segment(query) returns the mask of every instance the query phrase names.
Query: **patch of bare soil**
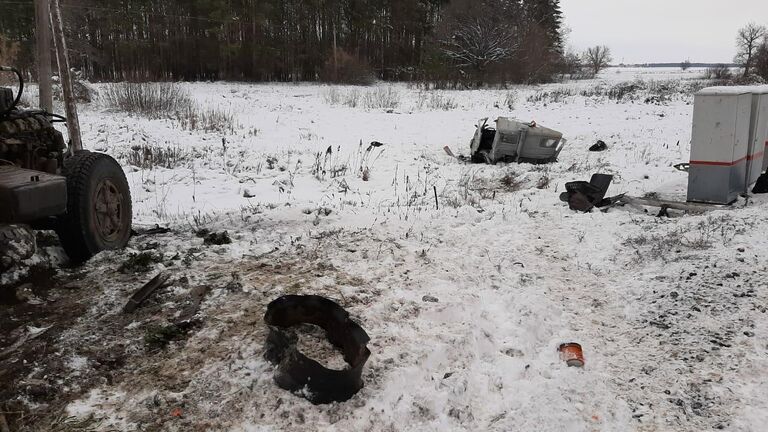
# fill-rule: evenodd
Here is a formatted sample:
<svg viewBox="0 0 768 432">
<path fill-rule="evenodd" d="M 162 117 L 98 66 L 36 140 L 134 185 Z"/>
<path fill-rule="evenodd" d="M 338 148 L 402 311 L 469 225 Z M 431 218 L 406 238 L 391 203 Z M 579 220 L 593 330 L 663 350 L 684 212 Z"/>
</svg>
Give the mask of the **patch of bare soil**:
<svg viewBox="0 0 768 432">
<path fill-rule="evenodd" d="M 0 373 L 0 408 L 11 430 L 34 422 L 38 412 L 61 409 L 68 399 L 67 389 L 58 384 L 69 376 L 69 369 L 59 354 L 58 341 L 67 330 L 87 308 L 88 291 L 81 282 L 82 275 L 77 271 L 63 270 L 59 271 L 44 267 L 33 267 L 25 279 L 10 286 L 0 287 Z M 36 406 L 35 410 L 29 410 L 28 406 Z"/>
<path fill-rule="evenodd" d="M 130 251 L 101 253 L 77 273 L 61 270 L 48 280 L 51 286 L 34 283 L 34 290 L 44 301 L 38 305 L 23 301 L 3 308 L 0 314 L 2 346 L 20 346 L 0 358 L 0 392 L 11 431 L 70 430 L 110 430 L 101 427 L 104 413 L 120 412 L 107 423 L 125 426 L 116 429 L 151 431 L 170 430 L 188 431 L 224 429 L 240 418 L 244 411 L 266 414 L 280 408 L 282 398 L 249 399 L 241 397 L 241 392 L 260 393 L 258 387 L 273 387 L 271 366 L 262 359 L 266 328 L 262 320 L 267 303 L 284 294 L 318 294 L 337 299 L 345 306 L 372 302 L 374 293 L 365 292 L 344 298 L 338 286 L 358 286 L 362 282 L 298 248 L 293 251 L 233 260 L 226 246 L 208 246 L 194 236 L 171 233 L 132 241 Z M 332 368 L 346 368 L 342 355 L 325 340 L 323 330 L 302 333 L 302 343 L 308 354 Z M 128 297 L 161 270 L 172 274 L 167 285 L 154 292 L 132 313 L 122 312 Z M 33 338 L 23 339 L 30 331 L 44 331 Z M 92 419 L 84 423 L 75 423 L 74 416 L 80 419 Z"/>
</svg>

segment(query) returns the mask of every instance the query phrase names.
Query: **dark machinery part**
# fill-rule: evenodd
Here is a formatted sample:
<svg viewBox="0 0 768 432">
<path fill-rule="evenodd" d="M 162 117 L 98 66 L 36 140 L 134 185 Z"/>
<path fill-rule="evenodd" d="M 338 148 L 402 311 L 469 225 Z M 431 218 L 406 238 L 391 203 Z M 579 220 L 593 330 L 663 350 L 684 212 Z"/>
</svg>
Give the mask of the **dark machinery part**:
<svg viewBox="0 0 768 432">
<path fill-rule="evenodd" d="M 16 108 L 19 102 L 23 93 L 24 83 L 21 73 L 15 68 L 4 66 L 0 66 L 0 72 L 12 72 L 16 74 L 19 84 L 19 89 L 15 99 L 13 99 L 11 90 L 6 88 L 0 88 L 0 118 L 4 117 Z"/>
<path fill-rule="evenodd" d="M 349 318 L 349 314 L 340 305 L 324 297 L 311 295 L 307 296 L 287 295 L 269 303 L 264 319 L 269 328 L 266 344 L 265 359 L 278 366 L 274 378 L 279 387 L 297 393 L 316 404 L 347 401 L 363 387 L 362 370 L 370 354 L 367 344 L 370 339 L 366 332 L 356 323 Z M 286 331 L 289 327 L 303 323 L 314 324 L 324 329 L 329 342 L 343 353 L 344 359 L 350 367 L 343 370 L 333 370 L 325 367 L 298 351 L 296 336 Z"/>
<path fill-rule="evenodd" d="M 19 84 L 19 90 L 14 99 L 12 89 L 0 87 L 0 164 L 7 165 L 14 165 L 21 168 L 42 171 L 52 174 L 57 174 L 63 163 L 66 147 L 62 134 L 51 125 L 55 121 L 61 121 L 62 117 L 40 110 L 21 110 L 17 108 L 24 89 L 24 81 L 20 72 L 15 68 L 0 66 L 0 72 L 12 72 L 16 74 Z"/>
<path fill-rule="evenodd" d="M 10 166 L 0 166 L 0 215 L 0 223 L 32 223 L 46 218 L 63 214 L 66 210 L 67 197 L 66 179 L 62 176 Z"/>
<path fill-rule="evenodd" d="M 567 202 L 571 210 L 586 212 L 590 211 L 595 207 L 603 207 L 612 204 L 615 200 L 605 197 L 614 176 L 603 174 L 594 174 L 589 182 L 582 181 L 578 181 L 566 183 L 566 192 L 562 193 L 560 197 L 561 201 Z"/>
<path fill-rule="evenodd" d="M 0 223 L 26 223 L 36 226 L 56 229 L 64 248 L 74 263 L 83 262 L 101 250 L 124 248 L 130 236 L 132 213 L 130 191 L 125 175 L 117 162 L 107 155 L 82 151 L 73 154 L 69 151 L 61 133 L 52 126 L 54 122 L 66 121 L 65 118 L 42 110 L 18 108 L 24 86 L 21 74 L 14 68 L 0 67 L 0 72 L 14 72 L 19 80 L 19 92 L 14 98 L 11 89 L 0 88 Z"/>
</svg>

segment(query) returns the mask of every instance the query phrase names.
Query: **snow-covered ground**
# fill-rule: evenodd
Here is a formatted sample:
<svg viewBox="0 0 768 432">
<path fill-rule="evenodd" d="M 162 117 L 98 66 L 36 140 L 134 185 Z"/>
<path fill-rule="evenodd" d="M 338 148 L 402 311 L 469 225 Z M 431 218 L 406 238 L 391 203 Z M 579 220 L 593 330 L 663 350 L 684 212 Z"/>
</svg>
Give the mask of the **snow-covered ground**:
<svg viewBox="0 0 768 432">
<path fill-rule="evenodd" d="M 598 80 L 494 90 L 425 92 L 402 85 L 382 84 L 372 88 L 311 85 L 183 84 L 201 104 L 232 112 L 238 126 L 233 134 L 186 132 L 171 120 L 131 119 L 96 102 L 84 107 L 80 120 L 88 148 L 113 154 L 125 167 L 133 193 L 134 217 L 138 225 L 170 225 L 175 232 L 132 240 L 130 251 L 103 253 L 88 264 L 85 280 L 97 292 L 83 317 L 63 335 L 60 350 L 78 376 L 98 375 L 100 361 L 88 355 L 90 343 L 107 350 L 124 350 L 127 361 L 116 377 L 86 384 L 65 377 L 68 386 L 86 395 L 67 406 L 69 415 L 104 418 L 103 426 L 127 430 L 305 430 L 694 431 L 716 429 L 759 432 L 768 421 L 768 291 L 764 277 L 768 248 L 760 230 L 766 221 L 767 199 L 757 196 L 710 214 L 657 218 L 655 209 L 619 208 L 585 214 L 573 212 L 557 198 L 567 181 L 586 180 L 596 171 L 616 176 L 610 192 L 684 199 L 688 176 L 672 167 L 689 159 L 693 97 L 683 92 L 659 101 L 644 93 L 620 102 L 579 92 L 635 80 L 674 80 L 688 86 L 702 71 L 609 69 Z M 338 300 L 371 337 L 364 389 L 347 403 L 316 406 L 275 386 L 271 366 L 262 358 L 264 306 L 287 293 L 320 294 Z M 465 155 L 478 118 L 508 116 L 558 129 L 570 140 L 556 164 L 470 165 L 446 155 L 443 146 Z M 115 271 L 128 253 L 148 249 L 162 255 L 151 269 L 169 269 L 175 284 L 160 294 L 159 307 L 132 322 L 121 316 L 123 300 L 136 288 L 136 278 Z M 211 291 L 200 306 L 201 327 L 160 352 L 144 352 L 142 337 L 150 323 L 173 319 L 174 301 L 201 286 Z M 584 347 L 585 368 L 569 368 L 558 358 L 557 347 L 564 342 L 578 342 Z M 210 247 L 192 233 L 198 229 L 229 230 L 233 244 Z M 137 156 L 171 153 L 166 167 L 137 167 Z M 600 138 L 610 146 L 603 154 L 586 150 Z M 389 108 L 372 107 L 384 97 L 398 101 Z M 112 326 L 111 336 L 82 340 Z M 372 140 L 385 144 L 369 150 Z"/>
</svg>

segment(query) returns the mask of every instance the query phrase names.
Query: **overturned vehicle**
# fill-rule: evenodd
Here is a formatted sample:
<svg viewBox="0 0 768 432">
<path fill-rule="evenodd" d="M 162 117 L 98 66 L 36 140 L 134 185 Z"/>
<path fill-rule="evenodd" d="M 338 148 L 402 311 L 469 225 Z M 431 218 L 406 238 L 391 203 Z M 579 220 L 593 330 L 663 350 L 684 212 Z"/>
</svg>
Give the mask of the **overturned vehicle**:
<svg viewBox="0 0 768 432">
<path fill-rule="evenodd" d="M 567 141 L 560 132 L 538 125 L 534 122 L 526 123 L 503 117 L 496 119 L 496 128 L 488 126 L 488 119 L 484 118 L 478 122 L 476 132 L 471 142 L 471 162 L 495 164 L 499 162 L 509 162 L 546 163 L 555 162 Z"/>
</svg>

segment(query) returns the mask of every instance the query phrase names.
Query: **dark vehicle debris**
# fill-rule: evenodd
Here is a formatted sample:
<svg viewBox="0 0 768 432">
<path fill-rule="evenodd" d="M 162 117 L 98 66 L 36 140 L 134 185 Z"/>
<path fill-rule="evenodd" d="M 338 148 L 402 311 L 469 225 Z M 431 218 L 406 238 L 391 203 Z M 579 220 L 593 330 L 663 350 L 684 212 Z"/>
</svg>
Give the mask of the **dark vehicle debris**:
<svg viewBox="0 0 768 432">
<path fill-rule="evenodd" d="M 155 224 L 155 226 L 151 228 L 137 230 L 132 234 L 135 236 L 148 236 L 162 234 L 170 233 L 172 230 L 168 227 L 162 227 L 158 224 Z"/>
<path fill-rule="evenodd" d="M 81 264 L 100 251 L 120 249 L 126 245 L 131 234 L 132 215 L 130 190 L 123 170 L 115 159 L 105 154 L 82 150 L 79 131 L 71 129 L 72 115 L 76 116 L 74 101 L 66 102 L 69 119 L 40 109 L 23 109 L 20 104 L 25 86 L 23 73 L 14 67 L 0 66 L 0 72 L 9 72 L 16 75 L 18 86 L 16 94 L 9 87 L 0 87 L 0 203 L 0 225 L 25 224 L 40 229 L 55 230 L 65 251 L 73 264 Z M 64 136 L 53 125 L 60 122 L 68 122 L 69 144 L 65 143 Z M 63 83 L 68 83 L 68 76 L 60 71 Z"/>
<path fill-rule="evenodd" d="M 560 354 L 561 360 L 565 362 L 570 367 L 583 367 L 585 363 L 582 348 L 580 344 L 576 343 L 563 343 L 558 347 L 558 351 Z"/>
<path fill-rule="evenodd" d="M 536 124 L 536 122 L 525 123 L 512 119 L 501 117 L 496 120 L 496 128 L 488 126 L 488 118 L 481 119 L 478 123 L 476 132 L 470 144 L 472 162 L 494 164 L 501 162 L 511 162 L 548 163 L 555 162 L 567 141 L 560 132 Z"/>
<path fill-rule="evenodd" d="M 604 198 L 613 179 L 613 176 L 604 174 L 594 174 L 589 182 L 581 181 L 570 182 L 566 184 L 566 191 L 560 195 L 560 200 L 569 204 L 569 209 L 577 211 L 588 212 L 597 207 L 603 207 L 615 203 L 618 198 Z"/>
<path fill-rule="evenodd" d="M 219 233 L 212 233 L 205 236 L 204 241 L 204 245 L 222 245 L 231 244 L 232 241 L 227 231 L 224 231 Z"/>
<path fill-rule="evenodd" d="M 768 172 L 761 175 L 758 179 L 752 191 L 755 194 L 763 194 L 768 193 Z"/>
<path fill-rule="evenodd" d="M 370 339 L 366 332 L 356 323 L 350 319 L 348 312 L 332 300 L 320 296 L 310 295 L 306 296 L 288 295 L 277 299 L 269 304 L 264 319 L 269 329 L 265 345 L 265 359 L 277 366 L 274 378 L 279 387 L 296 393 L 315 404 L 324 404 L 334 402 L 344 402 L 356 394 L 364 385 L 361 375 L 365 364 L 370 354 L 367 344 Z M 297 337 L 289 331 L 289 328 L 303 323 L 314 324 L 325 330 L 326 339 L 343 354 L 344 361 L 350 366 L 343 370 L 328 369 L 315 360 L 309 358 L 297 349 Z"/>
<path fill-rule="evenodd" d="M 600 152 L 608 150 L 608 146 L 607 145 L 604 141 L 600 140 L 599 139 L 596 143 L 589 148 L 589 151 L 594 152 Z"/>
<path fill-rule="evenodd" d="M 165 286 L 170 276 L 167 272 L 161 272 L 153 278 L 131 296 L 123 309 L 123 313 L 130 313 L 136 310 L 153 292 L 162 287 Z"/>
</svg>

